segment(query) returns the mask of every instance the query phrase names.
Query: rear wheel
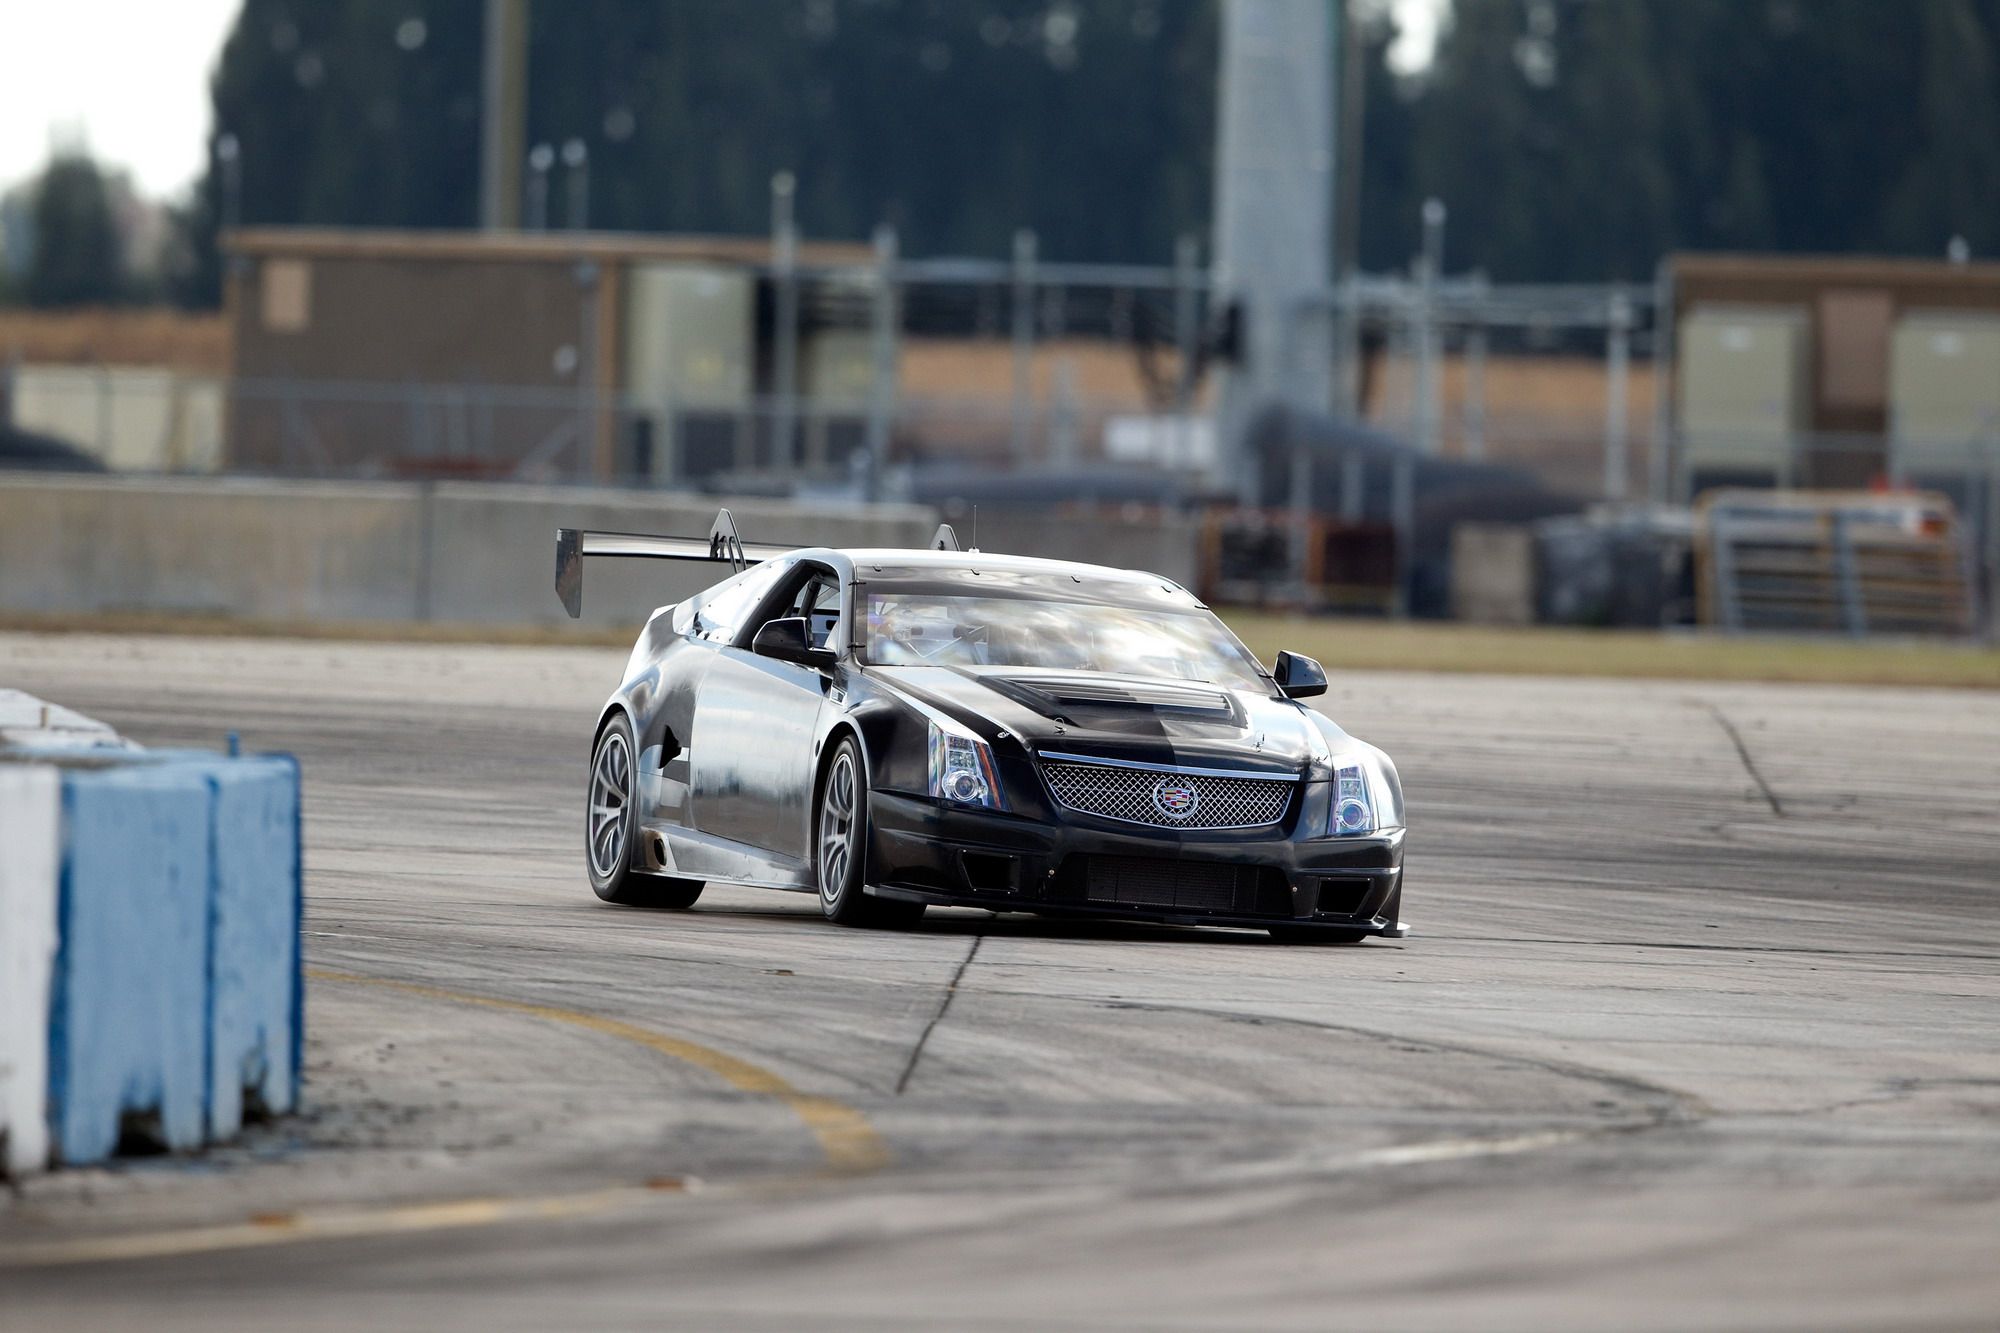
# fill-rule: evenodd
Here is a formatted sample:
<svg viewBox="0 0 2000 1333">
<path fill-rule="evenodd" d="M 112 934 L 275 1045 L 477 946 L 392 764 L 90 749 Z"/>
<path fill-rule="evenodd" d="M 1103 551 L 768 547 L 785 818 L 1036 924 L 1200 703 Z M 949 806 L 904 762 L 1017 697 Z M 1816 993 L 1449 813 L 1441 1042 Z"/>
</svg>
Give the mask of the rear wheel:
<svg viewBox="0 0 2000 1333">
<path fill-rule="evenodd" d="M 840 924 L 870 926 L 907 926 L 922 917 L 925 905 L 870 898 L 863 890 L 866 856 L 868 807 L 866 778 L 859 751 L 852 737 L 843 737 L 836 743 L 822 778 L 814 832 L 815 858 L 823 915 Z"/>
<path fill-rule="evenodd" d="M 697 900 L 704 886 L 701 881 L 661 877 L 637 872 L 632 866 L 638 819 L 635 750 L 630 722 L 621 712 L 601 734 L 592 758 L 586 815 L 586 860 L 593 890 L 600 899 L 622 905 L 664 908 L 687 908 Z"/>
</svg>

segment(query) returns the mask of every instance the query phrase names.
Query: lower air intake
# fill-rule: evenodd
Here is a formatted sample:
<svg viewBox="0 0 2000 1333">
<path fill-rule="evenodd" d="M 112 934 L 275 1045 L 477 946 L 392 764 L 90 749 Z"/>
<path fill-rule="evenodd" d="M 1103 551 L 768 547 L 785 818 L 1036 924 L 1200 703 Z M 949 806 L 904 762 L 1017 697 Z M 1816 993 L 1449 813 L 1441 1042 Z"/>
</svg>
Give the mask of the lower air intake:
<svg viewBox="0 0 2000 1333">
<path fill-rule="evenodd" d="M 1136 857 L 1092 856 L 1079 859 L 1083 865 L 1066 867 L 1071 894 L 1093 904 L 1142 906 L 1186 912 L 1289 916 L 1289 894 L 1283 875 L 1274 868 L 1209 862 Z"/>
</svg>

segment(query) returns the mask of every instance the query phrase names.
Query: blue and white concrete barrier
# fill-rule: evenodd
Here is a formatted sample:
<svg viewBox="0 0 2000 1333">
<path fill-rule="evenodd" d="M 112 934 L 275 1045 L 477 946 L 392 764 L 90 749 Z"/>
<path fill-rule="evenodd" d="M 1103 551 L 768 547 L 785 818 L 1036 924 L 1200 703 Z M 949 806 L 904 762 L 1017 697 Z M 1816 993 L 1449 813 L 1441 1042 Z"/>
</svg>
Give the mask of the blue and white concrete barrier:
<svg viewBox="0 0 2000 1333">
<path fill-rule="evenodd" d="M 281 1114 L 297 1105 L 302 1045 L 300 816 L 298 766 L 287 756 L 242 757 L 131 748 L 107 732 L 72 731 L 68 744 L 6 724 L 21 696 L 0 697 L 0 1128 L 8 1173 L 104 1159 L 131 1133 L 178 1150 L 234 1135 L 250 1112 Z"/>
</svg>

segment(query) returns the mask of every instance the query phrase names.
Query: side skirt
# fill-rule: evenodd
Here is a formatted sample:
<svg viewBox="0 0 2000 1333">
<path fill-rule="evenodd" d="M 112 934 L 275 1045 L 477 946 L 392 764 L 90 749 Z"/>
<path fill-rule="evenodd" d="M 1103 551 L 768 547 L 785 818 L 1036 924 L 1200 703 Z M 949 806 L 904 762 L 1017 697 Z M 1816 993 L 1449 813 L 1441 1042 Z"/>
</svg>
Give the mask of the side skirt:
<svg viewBox="0 0 2000 1333">
<path fill-rule="evenodd" d="M 742 843 L 663 822 L 649 821 L 641 824 L 639 869 L 646 872 L 719 883 L 817 893 L 817 887 L 805 862 Z"/>
</svg>

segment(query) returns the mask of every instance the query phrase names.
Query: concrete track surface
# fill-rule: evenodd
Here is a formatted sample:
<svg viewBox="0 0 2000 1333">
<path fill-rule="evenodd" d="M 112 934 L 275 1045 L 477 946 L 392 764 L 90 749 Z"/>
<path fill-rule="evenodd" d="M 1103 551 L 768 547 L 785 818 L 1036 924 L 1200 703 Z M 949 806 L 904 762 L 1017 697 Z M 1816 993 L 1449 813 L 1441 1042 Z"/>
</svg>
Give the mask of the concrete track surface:
<svg viewBox="0 0 2000 1333">
<path fill-rule="evenodd" d="M 1291 948 L 1249 933 L 1063 924 L 942 911 L 908 934 L 833 928 L 807 896 L 713 889 L 688 913 L 615 910 L 591 898 L 580 859 L 586 733 L 622 659 L 602 651 L 0 635 L 0 680 L 98 715 L 140 740 L 292 749 L 306 768 L 310 1114 L 200 1159 L 49 1176 L 0 1203 L 0 1328 L 567 1328 L 1994 1328 L 2000 1315 L 2000 699 L 1980 694 L 1394 675 L 1341 676 L 1323 706 L 1399 759 L 1411 805 L 1407 941 Z"/>
</svg>

